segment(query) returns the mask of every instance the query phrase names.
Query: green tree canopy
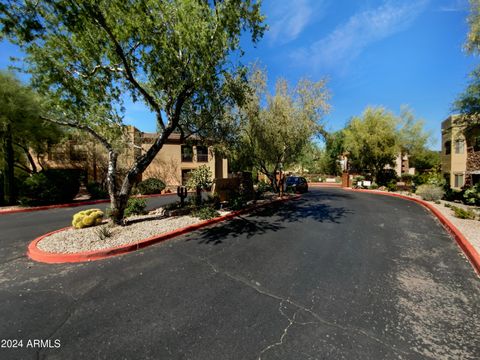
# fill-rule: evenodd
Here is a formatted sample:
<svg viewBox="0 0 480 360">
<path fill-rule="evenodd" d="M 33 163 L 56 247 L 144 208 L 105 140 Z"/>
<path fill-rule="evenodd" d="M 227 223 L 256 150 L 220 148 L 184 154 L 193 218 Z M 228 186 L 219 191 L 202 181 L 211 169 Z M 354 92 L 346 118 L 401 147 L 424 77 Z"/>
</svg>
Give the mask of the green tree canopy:
<svg viewBox="0 0 480 360">
<path fill-rule="evenodd" d="M 326 147 L 324 163 L 323 167 L 326 174 L 333 175 L 340 175 L 341 171 L 339 160 L 340 156 L 345 152 L 345 134 L 343 130 L 340 130 L 335 132 L 331 133 L 326 136 Z"/>
<path fill-rule="evenodd" d="M 470 75 L 470 80 L 465 90 L 457 98 L 453 105 L 453 111 L 462 114 L 463 124 L 466 127 L 475 126 L 479 124 L 480 104 L 480 68 L 476 68 Z M 464 48 L 471 54 L 480 55 L 480 0 L 470 0 L 470 13 L 468 18 L 469 30 Z"/>
<path fill-rule="evenodd" d="M 398 120 L 394 114 L 382 108 L 373 108 L 369 107 L 364 112 L 362 116 L 352 118 L 347 126 L 344 130 L 345 140 L 345 148 L 349 153 L 349 158 L 352 165 L 359 172 L 371 173 L 376 178 L 380 171 L 384 169 L 386 165 L 393 165 L 399 150 L 399 143 L 396 131 Z"/>
<path fill-rule="evenodd" d="M 245 73 L 242 66 L 228 59 L 233 52 L 241 55 L 240 36 L 245 31 L 250 31 L 254 43 L 263 34 L 264 28 L 259 2 L 252 0 L 231 0 L 217 1 L 179 0 L 166 1 L 150 0 L 127 1 L 113 0 L 87 0 L 78 2 L 59 0 L 46 1 L 26 0 L 21 2 L 11 1 L 2 4 L 0 19 L 3 34 L 21 46 L 26 55 L 26 65 L 36 86 L 53 97 L 54 111 L 49 111 L 44 117 L 61 124 L 76 127 L 92 134 L 105 146 L 109 154 L 108 190 L 110 195 L 113 219 L 120 223 L 134 182 L 150 163 L 173 131 L 198 131 L 203 128 L 216 129 L 212 125 L 223 120 L 222 114 L 227 104 L 232 105 L 241 100 Z M 119 152 L 113 142 L 121 135 L 124 100 L 129 99 L 142 102 L 155 114 L 159 134 L 149 149 L 139 157 L 128 171 L 121 184 L 117 186 L 117 160 Z"/>
<path fill-rule="evenodd" d="M 0 72 L 0 133 L 2 140 L 0 151 L 2 158 L 5 194 L 9 203 L 13 203 L 15 199 L 14 178 L 14 168 L 30 173 L 38 171 L 33 157 L 32 151 L 38 155 L 47 151 L 48 145 L 58 142 L 63 134 L 57 126 L 40 119 L 43 106 L 42 99 L 30 88 L 22 84 L 12 73 Z"/>
<path fill-rule="evenodd" d="M 257 69 L 252 72 L 250 80 L 253 91 L 240 111 L 241 120 L 240 124 L 241 138 L 238 144 L 239 151 L 249 158 L 254 167 L 267 176 L 276 190 L 277 187 L 276 173 L 283 167 L 285 168 L 295 163 L 312 136 L 319 133 L 322 129 L 321 120 L 329 108 L 327 101 L 329 97 L 325 81 L 314 82 L 307 80 L 301 80 L 293 90 L 285 80 L 281 79 L 277 81 L 274 95 L 269 94 L 266 88 L 266 74 Z"/>
</svg>

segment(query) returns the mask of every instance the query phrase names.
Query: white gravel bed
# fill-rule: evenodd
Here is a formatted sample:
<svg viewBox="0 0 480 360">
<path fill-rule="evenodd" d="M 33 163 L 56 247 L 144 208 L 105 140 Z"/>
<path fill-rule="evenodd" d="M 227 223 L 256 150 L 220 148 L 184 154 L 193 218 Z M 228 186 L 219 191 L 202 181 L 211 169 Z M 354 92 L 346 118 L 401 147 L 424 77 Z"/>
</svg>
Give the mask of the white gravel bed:
<svg viewBox="0 0 480 360">
<path fill-rule="evenodd" d="M 134 222 L 126 226 L 111 226 L 106 224 L 88 228 L 80 229 L 70 229 L 53 234 L 41 240 L 36 246 L 41 250 L 52 253 L 74 253 L 100 250 L 135 243 L 148 238 L 204 221 L 198 218 L 190 216 L 182 216 L 162 218 L 161 216 L 155 214 L 153 215 L 135 216 L 127 220 L 139 220 L 143 219 L 143 221 Z M 108 227 L 111 232 L 111 236 L 102 240 L 97 233 L 102 226 Z M 220 215 L 225 215 L 229 212 L 220 211 Z"/>
</svg>

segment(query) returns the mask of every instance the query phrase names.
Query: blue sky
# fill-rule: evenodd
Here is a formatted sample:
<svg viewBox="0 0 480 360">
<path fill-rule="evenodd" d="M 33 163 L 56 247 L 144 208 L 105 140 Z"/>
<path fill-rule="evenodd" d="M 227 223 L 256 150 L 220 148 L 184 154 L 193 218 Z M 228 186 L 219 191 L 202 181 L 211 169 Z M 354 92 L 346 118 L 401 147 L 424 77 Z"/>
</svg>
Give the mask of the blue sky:
<svg viewBox="0 0 480 360">
<path fill-rule="evenodd" d="M 276 78 L 283 77 L 293 84 L 303 77 L 313 80 L 327 78 L 332 97 L 330 101 L 332 109 L 325 119 L 326 130 L 337 130 L 342 128 L 350 117 L 361 114 L 367 106 L 383 106 L 399 114 L 401 105 L 408 105 L 413 109 L 417 117 L 425 120 L 426 127 L 437 141 L 430 145 L 437 150 L 440 146 L 440 123 L 450 114 L 452 102 L 466 86 L 468 74 L 479 61 L 462 50 L 467 31 L 468 0 L 263 0 L 263 10 L 269 30 L 255 48 L 245 41 L 246 54 L 242 61 L 246 63 L 257 61 L 268 69 L 269 87 L 273 88 Z M 140 104 L 127 103 L 126 121 L 145 131 L 155 131 L 154 117 Z M 0 69 L 9 66 L 9 56 L 19 56 L 18 50 L 4 41 L 0 46 Z"/>
</svg>

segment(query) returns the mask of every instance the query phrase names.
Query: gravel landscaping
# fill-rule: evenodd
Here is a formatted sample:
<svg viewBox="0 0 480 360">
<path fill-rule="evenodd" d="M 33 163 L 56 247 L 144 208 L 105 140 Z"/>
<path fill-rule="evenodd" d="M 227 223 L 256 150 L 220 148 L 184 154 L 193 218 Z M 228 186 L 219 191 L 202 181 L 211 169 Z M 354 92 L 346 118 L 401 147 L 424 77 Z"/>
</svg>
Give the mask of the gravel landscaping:
<svg viewBox="0 0 480 360">
<path fill-rule="evenodd" d="M 204 221 L 198 218 L 190 216 L 162 217 L 161 212 L 140 216 L 136 216 L 128 218 L 129 224 L 125 226 L 110 226 L 105 220 L 104 225 L 91 227 L 82 229 L 70 229 L 53 234 L 42 239 L 36 246 L 41 250 L 52 253 L 75 253 L 100 250 L 135 243 L 148 238 Z M 112 234 L 108 237 L 102 239 L 98 233 L 102 226 L 107 227 Z M 220 211 L 220 215 L 225 215 L 229 212 Z"/>
</svg>

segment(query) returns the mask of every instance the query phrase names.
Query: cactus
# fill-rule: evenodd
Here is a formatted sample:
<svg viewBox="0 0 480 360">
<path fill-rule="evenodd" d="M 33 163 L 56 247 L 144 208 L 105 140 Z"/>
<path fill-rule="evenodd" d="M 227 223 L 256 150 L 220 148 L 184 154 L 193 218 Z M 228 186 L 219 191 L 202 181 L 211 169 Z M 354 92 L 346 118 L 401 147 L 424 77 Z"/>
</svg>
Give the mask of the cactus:
<svg viewBox="0 0 480 360">
<path fill-rule="evenodd" d="M 188 194 L 187 189 L 185 186 L 181 186 L 177 187 L 177 195 L 180 197 L 181 201 L 181 207 L 185 206 L 184 205 L 184 201 Z"/>
<path fill-rule="evenodd" d="M 79 229 L 93 226 L 101 224 L 103 220 L 104 213 L 99 209 L 90 209 L 88 210 L 80 211 L 73 216 L 72 225 L 74 228 Z"/>
</svg>

